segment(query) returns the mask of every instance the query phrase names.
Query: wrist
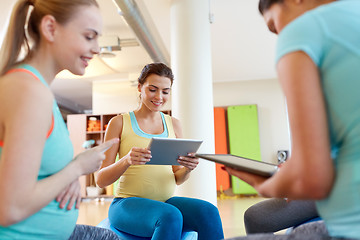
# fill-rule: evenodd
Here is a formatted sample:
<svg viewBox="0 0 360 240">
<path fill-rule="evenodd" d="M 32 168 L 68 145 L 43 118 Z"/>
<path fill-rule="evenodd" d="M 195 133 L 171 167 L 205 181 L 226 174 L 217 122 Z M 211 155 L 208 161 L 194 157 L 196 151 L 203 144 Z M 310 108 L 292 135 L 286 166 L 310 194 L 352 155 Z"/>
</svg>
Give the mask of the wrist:
<svg viewBox="0 0 360 240">
<path fill-rule="evenodd" d="M 184 166 L 185 172 L 186 174 L 190 174 L 192 171 L 192 169 L 185 167 Z"/>
<path fill-rule="evenodd" d="M 82 168 L 80 164 L 79 164 L 77 160 L 76 162 L 76 156 L 71 163 L 67 166 L 70 166 L 72 171 L 74 174 L 76 178 L 78 178 L 83 175 L 85 175 L 84 172 L 85 172 Z"/>
<path fill-rule="evenodd" d="M 127 155 L 123 158 L 117 163 L 121 164 L 117 166 L 119 166 L 127 168 L 131 166 L 132 165 L 131 162 L 130 157 L 131 156 Z"/>
</svg>

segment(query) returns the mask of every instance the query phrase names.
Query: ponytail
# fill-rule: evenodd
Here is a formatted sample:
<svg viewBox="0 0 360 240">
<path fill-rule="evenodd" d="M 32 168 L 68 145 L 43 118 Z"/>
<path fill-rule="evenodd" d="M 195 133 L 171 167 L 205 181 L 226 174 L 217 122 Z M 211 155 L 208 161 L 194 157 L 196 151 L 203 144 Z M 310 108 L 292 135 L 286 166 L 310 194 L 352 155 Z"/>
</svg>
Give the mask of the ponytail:
<svg viewBox="0 0 360 240">
<path fill-rule="evenodd" d="M 21 0 L 16 3 L 12 12 L 10 20 L 8 29 L 3 42 L 0 52 L 0 76 L 4 75 L 10 69 L 19 62 L 19 56 L 22 49 L 26 57 L 29 54 L 30 50 L 29 42 L 26 35 L 25 29 L 25 25 L 27 20 L 28 12 L 32 10 L 30 8 L 31 4 L 28 0 Z"/>
</svg>

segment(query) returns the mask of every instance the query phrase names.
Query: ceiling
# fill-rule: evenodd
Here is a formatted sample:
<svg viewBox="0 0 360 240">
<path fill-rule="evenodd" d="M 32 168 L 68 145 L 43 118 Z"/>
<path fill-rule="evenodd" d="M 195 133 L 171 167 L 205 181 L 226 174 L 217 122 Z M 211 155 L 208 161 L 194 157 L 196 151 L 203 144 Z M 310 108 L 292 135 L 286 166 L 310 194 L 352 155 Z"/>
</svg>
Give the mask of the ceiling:
<svg viewBox="0 0 360 240">
<path fill-rule="evenodd" d="M 209 9 L 205 10 L 214 15 L 214 21 L 211 25 L 212 59 L 213 82 L 228 82 L 275 78 L 274 62 L 275 36 L 268 31 L 261 16 L 257 11 L 257 0 L 209 0 Z M 51 87 L 63 111 L 71 113 L 78 113 L 91 112 L 92 106 L 92 82 L 97 81 L 121 81 L 128 82 L 129 89 L 134 84 L 130 83 L 136 78 L 143 66 L 153 61 L 141 44 L 137 46 L 122 47 L 120 51 L 114 51 L 115 56 L 111 58 L 97 57 L 91 61 L 84 77 L 77 77 L 67 73 L 60 73 L 55 80 Z M 159 33 L 161 40 L 169 53 L 171 44 L 170 33 L 171 24 L 170 19 L 171 0 L 133 0 L 139 5 L 147 20 L 153 22 L 154 30 Z M 126 23 L 115 3 L 111 0 L 98 0 L 103 18 L 103 39 L 119 37 L 120 41 L 125 40 L 140 43 L 134 32 Z M 0 0 L 2 7 L 0 11 L 0 24 L 4 27 L 10 11 L 15 0 Z M 5 32 L 3 27 L 0 30 L 0 41 Z"/>
</svg>

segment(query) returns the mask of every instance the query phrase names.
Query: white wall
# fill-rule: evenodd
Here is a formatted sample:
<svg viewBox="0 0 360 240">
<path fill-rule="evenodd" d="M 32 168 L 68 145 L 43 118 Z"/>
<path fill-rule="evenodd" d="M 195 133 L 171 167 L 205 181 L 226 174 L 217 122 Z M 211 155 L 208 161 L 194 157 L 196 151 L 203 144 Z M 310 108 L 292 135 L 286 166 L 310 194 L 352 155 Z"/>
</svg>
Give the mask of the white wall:
<svg viewBox="0 0 360 240">
<path fill-rule="evenodd" d="M 258 0 L 211 0 L 211 11 L 214 15 L 214 22 L 211 26 L 212 36 L 211 34 L 212 46 L 213 78 L 213 82 L 224 81 L 254 80 L 276 78 L 275 63 L 275 49 L 277 36 L 268 30 L 264 20 L 258 10 Z"/>
<path fill-rule="evenodd" d="M 258 0 L 210 0 L 209 7 L 205 9 L 212 13 L 214 17 L 214 21 L 211 25 L 211 32 L 213 79 L 214 82 L 223 81 L 232 81 L 276 78 L 275 64 L 274 60 L 275 56 L 276 35 L 272 33 L 268 30 L 264 20 L 258 10 Z M 145 5 L 167 48 L 170 52 L 171 40 L 170 34 L 171 28 L 170 12 L 169 10 L 173 1 L 165 0 L 141 0 Z"/>
<path fill-rule="evenodd" d="M 8 26 L 9 20 L 11 13 L 12 8 L 15 2 L 15 1 L 3 1 L 1 2 L 0 17 L 0 21 L 1 25 L 0 30 L 0 46 L 2 43 Z"/>
<path fill-rule="evenodd" d="M 93 84 L 92 96 L 93 108 L 93 114 L 108 114 L 125 112 L 132 111 L 138 108 L 139 104 L 139 93 L 136 85 L 134 85 L 129 81 L 119 81 L 115 80 L 110 80 L 94 81 Z M 170 110 L 171 106 L 171 100 L 164 106 L 163 110 Z"/>
<path fill-rule="evenodd" d="M 99 114 L 118 113 L 131 111 L 137 108 L 139 103 L 138 98 L 139 94 L 136 87 L 131 85 L 131 83 L 127 81 L 113 81 L 97 81 L 93 82 L 92 98 L 93 108 L 93 114 Z"/>
<path fill-rule="evenodd" d="M 276 163 L 276 155 L 278 150 L 289 150 L 289 136 L 284 97 L 277 79 L 271 79 L 269 80 L 257 80 L 229 82 L 217 82 L 213 84 L 214 97 L 214 106 L 221 107 L 234 105 L 257 104 L 258 108 L 261 154 L 263 161 Z M 93 83 L 93 114 L 117 113 L 131 111 L 138 107 L 138 98 L 139 94 L 136 87 L 131 87 L 129 82 L 123 81 L 101 81 Z M 164 110 L 170 110 L 171 103 L 169 101 Z"/>
<path fill-rule="evenodd" d="M 257 104 L 258 108 L 259 130 L 262 161 L 269 162 L 277 163 L 276 155 L 278 150 L 289 150 L 289 135 L 286 112 L 285 99 L 280 86 L 276 79 L 271 79 L 269 80 L 258 80 L 229 82 L 219 82 L 214 84 L 214 106 L 227 106 L 236 105 Z"/>
</svg>

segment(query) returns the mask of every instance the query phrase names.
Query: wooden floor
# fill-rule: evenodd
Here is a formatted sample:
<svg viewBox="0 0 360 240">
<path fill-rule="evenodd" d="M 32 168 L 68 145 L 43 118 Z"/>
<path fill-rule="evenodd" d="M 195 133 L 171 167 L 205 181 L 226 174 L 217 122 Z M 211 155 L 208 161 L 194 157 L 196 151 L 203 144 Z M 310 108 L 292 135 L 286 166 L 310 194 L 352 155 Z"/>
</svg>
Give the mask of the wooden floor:
<svg viewBox="0 0 360 240">
<path fill-rule="evenodd" d="M 245 232 L 243 220 L 243 214 L 246 209 L 250 206 L 264 199 L 263 198 L 257 197 L 234 197 L 232 198 L 228 198 L 222 199 L 218 198 L 218 207 L 222 221 L 224 232 L 225 238 L 230 238 L 232 237 L 245 235 Z M 109 206 L 111 202 L 111 199 L 98 199 L 94 200 L 87 200 L 82 202 L 80 208 L 78 221 L 77 224 L 84 224 L 96 226 L 100 222 L 107 217 L 108 211 Z"/>
</svg>

